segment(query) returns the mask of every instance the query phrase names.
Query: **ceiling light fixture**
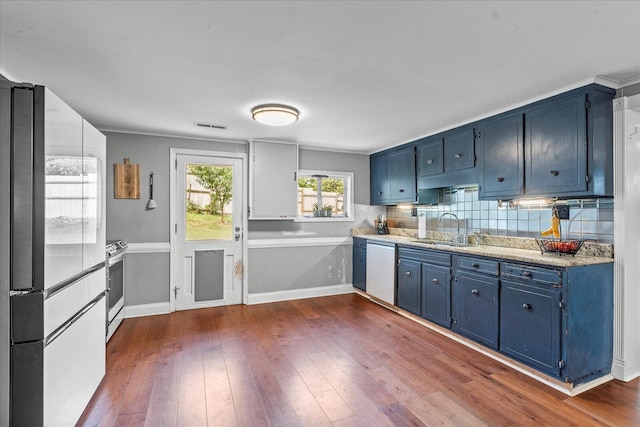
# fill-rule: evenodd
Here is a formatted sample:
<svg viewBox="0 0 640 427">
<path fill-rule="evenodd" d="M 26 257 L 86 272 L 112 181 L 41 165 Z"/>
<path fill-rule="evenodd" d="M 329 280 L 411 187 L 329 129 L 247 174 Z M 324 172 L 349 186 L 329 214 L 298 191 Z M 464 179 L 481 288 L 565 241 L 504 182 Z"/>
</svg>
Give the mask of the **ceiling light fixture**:
<svg viewBox="0 0 640 427">
<path fill-rule="evenodd" d="M 278 104 L 265 104 L 254 107 L 251 112 L 253 119 L 259 123 L 271 126 L 283 126 L 291 124 L 298 120 L 299 112 L 297 109 L 289 106 Z"/>
</svg>

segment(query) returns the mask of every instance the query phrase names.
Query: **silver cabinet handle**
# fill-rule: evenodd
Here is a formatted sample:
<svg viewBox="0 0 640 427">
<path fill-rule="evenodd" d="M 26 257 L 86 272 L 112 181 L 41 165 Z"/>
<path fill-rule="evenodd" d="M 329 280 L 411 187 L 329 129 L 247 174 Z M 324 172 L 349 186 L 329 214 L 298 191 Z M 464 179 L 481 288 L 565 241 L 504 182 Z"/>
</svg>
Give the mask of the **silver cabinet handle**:
<svg viewBox="0 0 640 427">
<path fill-rule="evenodd" d="M 551 173 L 549 174 L 553 176 L 557 176 L 559 175 L 559 171 L 555 170 L 552 170 L 548 173 Z"/>
<path fill-rule="evenodd" d="M 428 159 L 426 163 L 430 165 L 433 164 L 434 160 L 433 162 L 433 159 Z"/>
<path fill-rule="evenodd" d="M 462 157 L 462 153 L 456 153 L 455 152 L 454 157 L 458 159 Z"/>
<path fill-rule="evenodd" d="M 405 275 L 408 277 L 412 276 L 410 275 L 412 274 L 408 271 L 404 273 L 406 274 Z"/>
<path fill-rule="evenodd" d="M 531 305 L 527 303 L 524 303 L 522 307 L 524 308 L 522 309 L 529 310 L 531 309 Z"/>
<path fill-rule="evenodd" d="M 472 267 L 477 269 L 478 268 L 480 267 L 478 263 L 474 263 L 473 262 Z"/>
<path fill-rule="evenodd" d="M 471 292 L 472 294 L 477 296 L 478 294 L 479 296 L 479 291 L 477 289 L 473 289 Z"/>
<path fill-rule="evenodd" d="M 439 279 L 436 278 L 432 279 L 432 282 L 435 284 L 439 283 L 438 282 L 438 280 Z"/>
<path fill-rule="evenodd" d="M 532 275 L 533 274 L 529 271 L 524 271 L 523 274 L 524 277 L 531 277 Z"/>
</svg>

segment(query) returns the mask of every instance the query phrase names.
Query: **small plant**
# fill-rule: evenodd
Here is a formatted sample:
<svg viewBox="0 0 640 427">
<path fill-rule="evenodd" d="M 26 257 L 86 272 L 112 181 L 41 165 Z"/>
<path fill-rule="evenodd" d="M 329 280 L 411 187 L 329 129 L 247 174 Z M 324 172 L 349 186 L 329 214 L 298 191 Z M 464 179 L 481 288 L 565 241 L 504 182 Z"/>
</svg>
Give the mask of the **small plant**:
<svg viewBox="0 0 640 427">
<path fill-rule="evenodd" d="M 325 205 L 321 206 L 317 203 L 312 204 L 313 212 L 313 216 L 316 217 L 326 217 L 331 216 L 334 205 Z"/>
</svg>

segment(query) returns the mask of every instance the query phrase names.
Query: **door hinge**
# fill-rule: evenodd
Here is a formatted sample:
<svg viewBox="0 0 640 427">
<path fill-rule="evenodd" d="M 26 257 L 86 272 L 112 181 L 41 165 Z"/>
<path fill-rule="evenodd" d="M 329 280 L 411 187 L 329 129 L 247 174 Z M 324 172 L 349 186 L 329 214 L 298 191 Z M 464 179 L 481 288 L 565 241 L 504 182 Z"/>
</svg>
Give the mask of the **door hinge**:
<svg viewBox="0 0 640 427">
<path fill-rule="evenodd" d="M 177 299 L 178 291 L 180 288 L 176 286 L 174 288 L 174 299 Z"/>
<path fill-rule="evenodd" d="M 558 363 L 558 367 L 559 369 L 563 369 L 564 367 L 564 362 L 561 358 Z"/>
<path fill-rule="evenodd" d="M 586 101 L 585 102 L 585 109 L 589 109 L 590 107 L 590 101 L 588 100 Z"/>
<path fill-rule="evenodd" d="M 178 232 L 177 222 L 176 224 L 175 222 L 174 227 L 174 233 L 177 234 Z"/>
<path fill-rule="evenodd" d="M 560 300 L 558 304 L 559 309 L 561 309 L 561 310 L 566 308 L 566 306 L 564 302 L 565 301 Z"/>
<path fill-rule="evenodd" d="M 587 183 L 591 182 L 591 178 L 590 175 L 586 175 L 585 178 L 586 183 Z"/>
<path fill-rule="evenodd" d="M 177 171 L 178 168 L 178 161 L 179 160 L 175 159 L 175 164 L 174 166 Z"/>
</svg>

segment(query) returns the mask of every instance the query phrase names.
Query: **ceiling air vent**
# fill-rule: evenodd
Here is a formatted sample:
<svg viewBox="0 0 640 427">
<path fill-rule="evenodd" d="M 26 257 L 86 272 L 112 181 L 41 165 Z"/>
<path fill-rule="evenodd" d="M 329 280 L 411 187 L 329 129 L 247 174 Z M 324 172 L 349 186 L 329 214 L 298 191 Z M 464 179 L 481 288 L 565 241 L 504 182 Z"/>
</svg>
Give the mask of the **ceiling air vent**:
<svg viewBox="0 0 640 427">
<path fill-rule="evenodd" d="M 221 129 L 223 130 L 228 128 L 228 126 L 224 125 L 220 125 L 216 124 L 199 122 L 194 122 L 194 125 L 198 127 L 214 129 Z"/>
</svg>

